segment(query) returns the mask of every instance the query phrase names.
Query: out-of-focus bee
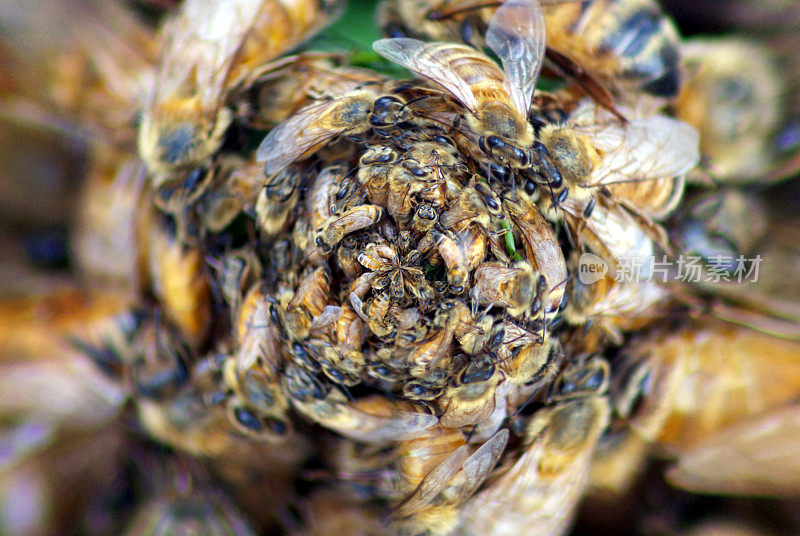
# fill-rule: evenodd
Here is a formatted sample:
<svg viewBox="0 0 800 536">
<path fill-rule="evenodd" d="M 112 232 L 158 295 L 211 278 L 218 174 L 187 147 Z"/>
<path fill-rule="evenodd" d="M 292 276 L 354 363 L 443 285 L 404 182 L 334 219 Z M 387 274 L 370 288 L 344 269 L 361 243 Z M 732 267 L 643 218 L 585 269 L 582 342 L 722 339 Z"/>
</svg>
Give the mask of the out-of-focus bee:
<svg viewBox="0 0 800 536">
<path fill-rule="evenodd" d="M 633 271 L 629 274 L 615 276 L 610 273 L 599 274 L 595 277 L 582 274 L 570 281 L 568 288 L 568 301 L 564 313 L 564 319 L 569 323 L 580 326 L 595 326 L 612 341 L 618 344 L 622 342 L 622 332 L 641 328 L 659 317 L 661 312 L 655 305 L 669 299 L 669 292 L 658 284 L 656 279 L 639 279 Z M 576 253 L 569 261 L 576 271 L 581 269 L 580 263 L 589 264 L 592 259 L 591 253 L 580 257 Z"/>
<path fill-rule="evenodd" d="M 577 503 L 581 497 L 588 479 L 590 464 L 598 440 L 608 424 L 609 404 L 603 391 L 607 388 L 609 368 L 607 362 L 600 358 L 584 358 L 564 370 L 554 385 L 552 404 L 535 413 L 526 427 L 525 435 L 527 446 L 520 457 L 499 468 L 489 485 L 465 504 L 460 516 L 460 528 L 464 534 L 510 535 L 530 532 L 554 536 L 564 534 L 572 520 Z"/>
<path fill-rule="evenodd" d="M 221 489 L 217 488 L 209 475 L 194 461 L 160 453 L 165 459 L 156 459 L 155 455 L 143 465 L 142 460 L 136 460 L 144 479 L 149 480 L 147 501 L 139 507 L 123 534 L 128 535 L 165 536 L 169 534 L 229 534 L 233 536 L 255 536 L 255 532 L 244 515 L 224 493 Z"/>
<path fill-rule="evenodd" d="M 379 510 L 367 502 L 362 497 L 341 488 L 342 487 L 316 490 L 309 498 L 301 503 L 300 508 L 303 526 L 289 533 L 293 536 L 329 536 L 333 534 L 346 534 L 354 536 L 379 536 L 385 533 L 387 527 L 381 522 Z"/>
<path fill-rule="evenodd" d="M 613 102 L 607 90 L 611 90 L 618 98 L 646 92 L 660 102 L 676 96 L 680 88 L 682 75 L 679 60 L 679 37 L 674 25 L 663 13 L 657 3 L 651 0 L 596 0 L 588 2 L 569 2 L 541 0 L 547 33 L 547 58 L 556 70 L 573 79 L 602 105 L 612 108 Z M 404 34 L 442 41 L 465 41 L 480 44 L 480 37 L 500 2 L 487 3 L 470 0 L 449 1 L 435 0 L 390 0 L 382 4 L 379 18 L 384 31 L 394 36 Z"/>
<path fill-rule="evenodd" d="M 800 390 L 797 358 L 800 346 L 796 341 L 786 341 L 743 327 L 705 319 L 672 334 L 657 331 L 626 348 L 626 357 L 614 388 L 615 405 L 619 414 L 625 416 L 634 435 L 657 445 L 660 450 L 678 457 L 678 463 L 669 474 L 674 482 L 689 489 L 711 493 L 774 495 L 797 494 L 798 466 L 791 451 L 798 434 L 796 399 Z M 632 471 L 640 460 L 633 459 Z"/>
<path fill-rule="evenodd" d="M 205 0 L 191 0 L 183 4 L 180 11 L 165 27 L 165 45 L 154 87 L 139 130 L 139 152 L 151 171 L 153 184 L 157 186 L 174 177 L 176 171 L 188 172 L 204 163 L 221 145 L 223 136 L 234 116 L 226 99 L 230 91 L 238 85 L 250 83 L 254 72 L 325 25 L 338 12 L 339 2 L 306 3 L 292 0 L 229 1 L 222 4 Z"/>
<path fill-rule="evenodd" d="M 37 13 L 21 13 L 9 4 L 0 8 L 1 27 L 0 46 L 9 62 L 15 90 L 2 95 L 5 116 L 46 125 L 73 137 L 76 128 L 64 124 L 64 120 L 77 125 L 90 135 L 91 141 L 102 141 L 127 150 L 135 141 L 135 115 L 155 77 L 155 62 L 162 42 L 146 24 L 130 9 L 121 4 L 90 0 L 80 0 L 66 4 L 47 0 L 42 3 Z M 54 25 L 60 29 L 53 33 Z"/>
<path fill-rule="evenodd" d="M 398 486 L 401 492 L 409 493 L 393 512 L 394 528 L 399 536 L 426 534 L 437 536 L 451 535 L 458 525 L 460 508 L 485 481 L 504 452 L 509 436 L 508 430 L 500 430 L 471 454 L 462 434 L 458 431 L 438 426 L 430 429 L 423 437 L 402 442 L 397 445 L 398 465 L 397 470 Z"/>
<path fill-rule="evenodd" d="M 142 261 L 138 245 L 137 226 L 140 215 L 144 211 L 142 205 L 142 190 L 145 184 L 145 169 L 143 163 L 135 158 L 126 158 L 120 151 L 99 145 L 93 149 L 92 170 L 84 182 L 79 200 L 81 210 L 76 213 L 77 220 L 73 233 L 72 248 L 77 263 L 82 273 L 98 281 L 109 282 L 123 289 L 133 290 L 141 276 Z"/>
<path fill-rule="evenodd" d="M 351 402 L 342 391 L 335 387 L 327 388 L 313 376 L 301 368 L 294 365 L 288 365 L 283 376 L 283 384 L 293 406 L 298 412 L 314 422 L 356 441 L 373 444 L 379 444 L 417 437 L 423 434 L 425 430 L 436 424 L 438 420 L 435 416 L 414 410 L 413 406 L 404 406 L 380 396 L 372 396 Z"/>
<path fill-rule="evenodd" d="M 198 200 L 196 212 L 203 227 L 211 233 L 221 233 L 243 212 L 251 214 L 254 209 L 259 190 L 264 183 L 263 168 L 251 161 L 227 154 L 224 158 L 220 158 L 214 173 L 208 176 L 213 179 L 209 187 Z M 167 212 L 175 213 L 186 207 L 187 198 L 180 195 L 165 199 L 162 195 L 169 189 L 163 188 L 157 192 L 156 200 L 161 208 Z"/>
<path fill-rule="evenodd" d="M 479 146 L 484 153 L 505 165 L 516 167 L 527 167 L 531 162 L 530 147 L 534 141 L 532 128 L 528 121 L 528 113 L 544 55 L 545 41 L 544 19 L 537 2 L 523 0 L 511 0 L 497 9 L 490 22 L 486 34 L 486 42 L 503 64 L 502 70 L 486 55 L 469 47 L 450 43 L 428 43 L 408 38 L 395 38 L 376 41 L 372 47 L 382 56 L 407 68 L 416 74 L 428 78 L 451 94 L 467 111 L 466 119 L 470 128 L 479 138 Z"/>
<path fill-rule="evenodd" d="M 212 318 L 212 305 L 211 290 L 204 258 L 201 250 L 188 247 L 180 243 L 165 225 L 154 215 L 156 220 L 150 228 L 149 242 L 147 246 L 147 256 L 149 264 L 149 283 L 153 293 L 158 297 L 165 316 L 178 327 L 185 339 L 195 348 L 201 347 L 207 337 Z"/>
<path fill-rule="evenodd" d="M 734 264 L 740 255 L 751 253 L 767 231 L 767 217 L 765 204 L 753 193 L 744 193 L 737 190 L 729 189 L 721 191 L 704 192 L 685 201 L 684 206 L 674 217 L 672 240 L 679 252 L 699 255 L 705 263 L 721 268 L 735 268 Z"/>
<path fill-rule="evenodd" d="M 774 137 L 783 118 L 781 104 L 785 91 L 778 69 L 777 61 L 766 47 L 740 38 L 688 41 L 682 46 L 683 60 L 689 77 L 676 104 L 676 115 L 701 131 L 700 146 L 703 159 L 702 169 L 717 180 L 728 183 L 763 182 L 767 174 L 778 162 Z"/>
</svg>

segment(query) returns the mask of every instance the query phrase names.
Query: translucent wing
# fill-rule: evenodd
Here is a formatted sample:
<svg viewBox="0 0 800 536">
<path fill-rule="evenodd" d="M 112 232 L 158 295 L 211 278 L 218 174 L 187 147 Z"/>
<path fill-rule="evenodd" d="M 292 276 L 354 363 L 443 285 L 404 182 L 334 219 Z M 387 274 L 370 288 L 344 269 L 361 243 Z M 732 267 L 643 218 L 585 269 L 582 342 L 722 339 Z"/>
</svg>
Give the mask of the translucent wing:
<svg viewBox="0 0 800 536">
<path fill-rule="evenodd" d="M 537 0 L 509 0 L 501 5 L 496 11 L 489 24 L 486 34 L 486 43 L 501 60 L 506 76 L 505 84 L 516 109 L 523 115 L 527 114 L 544 58 L 546 33 L 544 17 Z"/>
<path fill-rule="evenodd" d="M 463 464 L 463 469 L 465 477 L 465 482 L 460 491 L 460 496 L 465 499 L 471 496 L 489 475 L 496 464 L 502 455 L 508 442 L 509 433 L 507 428 L 499 431 L 488 440 L 469 457 Z"/>
<path fill-rule="evenodd" d="M 273 175 L 300 158 L 340 132 L 326 126 L 319 120 L 321 116 L 328 113 L 340 103 L 336 100 L 330 100 L 308 106 L 271 130 L 261 143 L 256 153 L 256 161 L 265 163 L 265 170 L 267 175 Z"/>
<path fill-rule="evenodd" d="M 588 479 L 588 470 L 597 441 L 608 421 L 608 405 L 604 398 L 572 401 L 542 412 L 534 417 L 543 422 L 544 428 L 518 460 L 486 489 L 482 490 L 464 505 L 461 516 L 461 534 L 476 536 L 488 534 L 507 536 L 522 534 L 535 534 L 543 536 L 559 536 L 566 532 Z"/>
<path fill-rule="evenodd" d="M 800 492 L 800 407 L 793 405 L 767 414 L 713 436 L 697 447 L 682 455 L 674 468 L 668 472 L 668 478 L 677 485 L 694 492 L 756 495 L 795 496 Z"/>
<path fill-rule="evenodd" d="M 602 160 L 589 176 L 583 186 L 590 187 L 625 182 L 647 181 L 674 177 L 682 175 L 692 169 L 699 161 L 699 134 L 693 127 L 681 121 L 659 115 L 642 118 L 634 118 L 624 124 L 615 120 L 602 120 L 589 124 L 577 125 L 575 130 L 591 136 L 593 146 L 601 152 Z M 611 115 L 606 111 L 598 111 L 598 115 Z"/>
<path fill-rule="evenodd" d="M 373 399 L 363 399 L 353 404 L 349 402 L 341 391 L 332 390 L 326 399 L 321 401 L 303 402 L 292 399 L 293 405 L 302 413 L 316 422 L 353 440 L 370 444 L 381 444 L 419 437 L 424 431 L 437 423 L 439 418 L 431 414 L 400 410 L 393 406 L 380 405 Z"/>
<path fill-rule="evenodd" d="M 186 0 L 179 15 L 170 21 L 165 29 L 166 35 L 165 50 L 155 89 L 154 102 L 161 102 L 164 97 L 183 94 L 189 88 L 194 88 L 200 97 L 201 113 L 212 114 L 217 109 L 226 86 L 229 72 L 236 55 L 251 29 L 263 5 L 263 1 L 251 0 Z"/>
<path fill-rule="evenodd" d="M 462 445 L 449 456 L 433 468 L 425 477 L 413 493 L 400 505 L 395 514 L 399 517 L 412 515 L 432 501 L 455 477 L 459 472 L 468 456 L 469 447 Z"/>
<path fill-rule="evenodd" d="M 455 57 L 461 59 L 462 53 L 471 57 L 479 53 L 467 46 L 448 43 L 426 43 L 412 38 L 391 38 L 375 41 L 372 46 L 378 54 L 410 70 L 416 74 L 428 78 L 442 87 L 449 92 L 467 108 L 473 112 L 477 109 L 478 103 L 471 90 L 470 84 L 461 77 L 451 68 L 449 59 Z"/>
</svg>

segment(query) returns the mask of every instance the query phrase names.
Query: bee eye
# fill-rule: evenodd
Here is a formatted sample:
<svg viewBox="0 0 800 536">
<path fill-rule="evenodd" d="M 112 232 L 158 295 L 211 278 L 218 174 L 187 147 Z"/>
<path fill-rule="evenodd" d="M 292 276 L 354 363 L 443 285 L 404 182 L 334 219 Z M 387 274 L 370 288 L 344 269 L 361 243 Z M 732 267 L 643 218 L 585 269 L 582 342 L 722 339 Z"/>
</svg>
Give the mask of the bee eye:
<svg viewBox="0 0 800 536">
<path fill-rule="evenodd" d="M 258 432 L 262 431 L 264 428 L 263 424 L 253 413 L 246 409 L 241 407 L 236 407 L 234 410 L 234 415 L 237 421 L 243 426 L 251 430 Z"/>
</svg>

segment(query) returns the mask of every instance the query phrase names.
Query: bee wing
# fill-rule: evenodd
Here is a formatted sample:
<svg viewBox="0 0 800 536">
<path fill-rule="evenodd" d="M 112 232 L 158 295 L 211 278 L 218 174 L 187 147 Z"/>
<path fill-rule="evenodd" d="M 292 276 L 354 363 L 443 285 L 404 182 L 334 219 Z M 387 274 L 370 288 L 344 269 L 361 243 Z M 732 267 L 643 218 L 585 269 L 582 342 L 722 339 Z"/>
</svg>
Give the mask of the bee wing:
<svg viewBox="0 0 800 536">
<path fill-rule="evenodd" d="M 544 58 L 546 33 L 544 17 L 537 0 L 510 0 L 503 3 L 496 11 L 489 23 L 486 35 L 486 43 L 501 60 L 506 76 L 505 84 L 516 109 L 523 115 L 527 115 Z"/>
<path fill-rule="evenodd" d="M 444 460 L 435 466 L 424 478 L 418 486 L 401 504 L 394 513 L 398 517 L 404 517 L 412 515 L 432 501 L 455 477 L 460 472 L 470 450 L 468 446 L 462 445 Z"/>
<path fill-rule="evenodd" d="M 426 43 L 412 38 L 387 38 L 373 42 L 373 49 L 382 56 L 408 69 L 416 74 L 427 78 L 439 85 L 449 92 L 467 108 L 474 112 L 479 105 L 468 82 L 457 75 L 446 60 L 453 55 L 442 51 L 462 49 L 470 56 L 474 56 L 476 52 L 467 46 L 448 43 Z"/>
<path fill-rule="evenodd" d="M 565 412 L 574 414 L 583 422 L 577 425 L 581 432 L 581 444 L 575 446 L 568 437 L 560 438 L 557 434 L 570 433 L 565 430 L 550 432 L 545 428 L 516 462 L 489 486 L 477 494 L 464 505 L 461 517 L 463 534 L 471 536 L 486 534 L 535 534 L 543 536 L 556 536 L 564 534 L 572 519 L 576 507 L 586 485 L 592 456 L 600 435 L 608 421 L 608 405 L 604 398 L 600 397 L 582 402 L 571 402 L 559 409 L 545 411 L 542 416 L 546 426 L 557 430 L 563 428 Z M 570 454 L 569 462 L 563 459 L 564 448 Z"/>
<path fill-rule="evenodd" d="M 261 143 L 256 152 L 256 161 L 265 163 L 265 170 L 267 175 L 272 175 L 282 170 L 287 166 L 314 148 L 339 133 L 321 125 L 319 121 L 320 116 L 326 114 L 339 103 L 336 99 L 310 105 L 303 109 L 270 131 Z"/>
<path fill-rule="evenodd" d="M 475 492 L 489 475 L 503 453 L 508 441 L 509 433 L 506 428 L 497 432 L 470 456 L 463 464 L 463 469 L 465 477 L 465 483 L 460 492 L 462 499 L 467 499 Z"/>
<path fill-rule="evenodd" d="M 700 445 L 683 454 L 666 476 L 675 484 L 692 492 L 719 494 L 772 495 L 777 496 L 790 495 L 794 496 L 800 493 L 800 405 L 790 405 L 731 428 L 706 440 Z"/>
<path fill-rule="evenodd" d="M 188 0 L 183 4 L 181 12 L 165 26 L 166 38 L 164 52 L 153 98 L 155 103 L 161 101 L 160 97 L 179 93 L 187 83 L 199 92 L 202 113 L 214 115 L 227 85 L 229 72 L 237 53 L 250 31 L 263 5 L 263 1 L 251 0 Z"/>
<path fill-rule="evenodd" d="M 615 262 L 626 261 L 634 261 L 643 263 L 638 266 L 644 276 L 649 272 L 655 251 L 653 241 L 648 234 L 630 213 L 618 204 L 604 202 L 602 198 L 597 198 L 597 202 L 590 218 L 585 220 L 578 216 L 583 213 L 585 206 L 568 198 L 562 205 L 571 218 L 575 218 L 578 222 L 571 224 L 578 229 L 579 236 L 597 253 L 606 258 L 610 257 Z"/>
<path fill-rule="evenodd" d="M 616 121 L 604 121 L 596 123 L 576 126 L 576 130 L 591 136 L 594 147 L 602 152 L 602 161 L 592 172 L 583 186 L 588 187 L 606 185 L 624 182 L 632 182 L 671 178 L 685 174 L 699 162 L 699 134 L 695 128 L 681 121 L 659 115 L 632 119 L 626 124 Z"/>
<path fill-rule="evenodd" d="M 436 424 L 439 420 L 436 416 L 422 413 L 403 411 L 396 411 L 389 417 L 370 414 L 352 407 L 353 412 L 349 423 L 340 427 L 337 431 L 351 439 L 369 444 L 380 444 L 411 439 L 418 437 L 427 429 Z"/>
</svg>

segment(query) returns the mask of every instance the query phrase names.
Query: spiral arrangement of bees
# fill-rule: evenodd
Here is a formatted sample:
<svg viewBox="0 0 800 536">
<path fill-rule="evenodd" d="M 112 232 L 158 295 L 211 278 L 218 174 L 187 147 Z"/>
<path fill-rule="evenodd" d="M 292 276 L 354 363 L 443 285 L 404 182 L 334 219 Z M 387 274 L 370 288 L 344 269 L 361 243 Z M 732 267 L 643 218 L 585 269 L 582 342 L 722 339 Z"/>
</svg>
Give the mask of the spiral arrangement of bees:
<svg viewBox="0 0 800 536">
<path fill-rule="evenodd" d="M 200 0 L 136 2 L 52 1 L 36 16 L 3 6 L 0 47 L 14 67 L 0 78 L 5 138 L 28 137 L 41 153 L 53 137 L 80 136 L 86 158 L 70 224 L 70 267 L 56 275 L 14 264 L 14 237 L 6 231 L 0 363 L 0 533 L 388 535 L 417 536 L 597 533 L 632 534 L 790 534 L 800 527 L 790 499 L 800 494 L 800 307 L 797 168 L 800 126 L 791 97 L 800 72 L 791 53 L 744 37 L 684 38 L 655 0 L 546 1 L 382 0 L 376 14 L 383 35 L 363 57 L 302 45 L 340 17 L 340 0 Z M 2 181 L 3 195 L 33 214 L 57 205 L 34 197 L 36 179 L 21 175 Z M 693 499 L 699 495 L 783 498 L 761 507 L 772 516 L 737 517 L 736 499 Z"/>
</svg>

